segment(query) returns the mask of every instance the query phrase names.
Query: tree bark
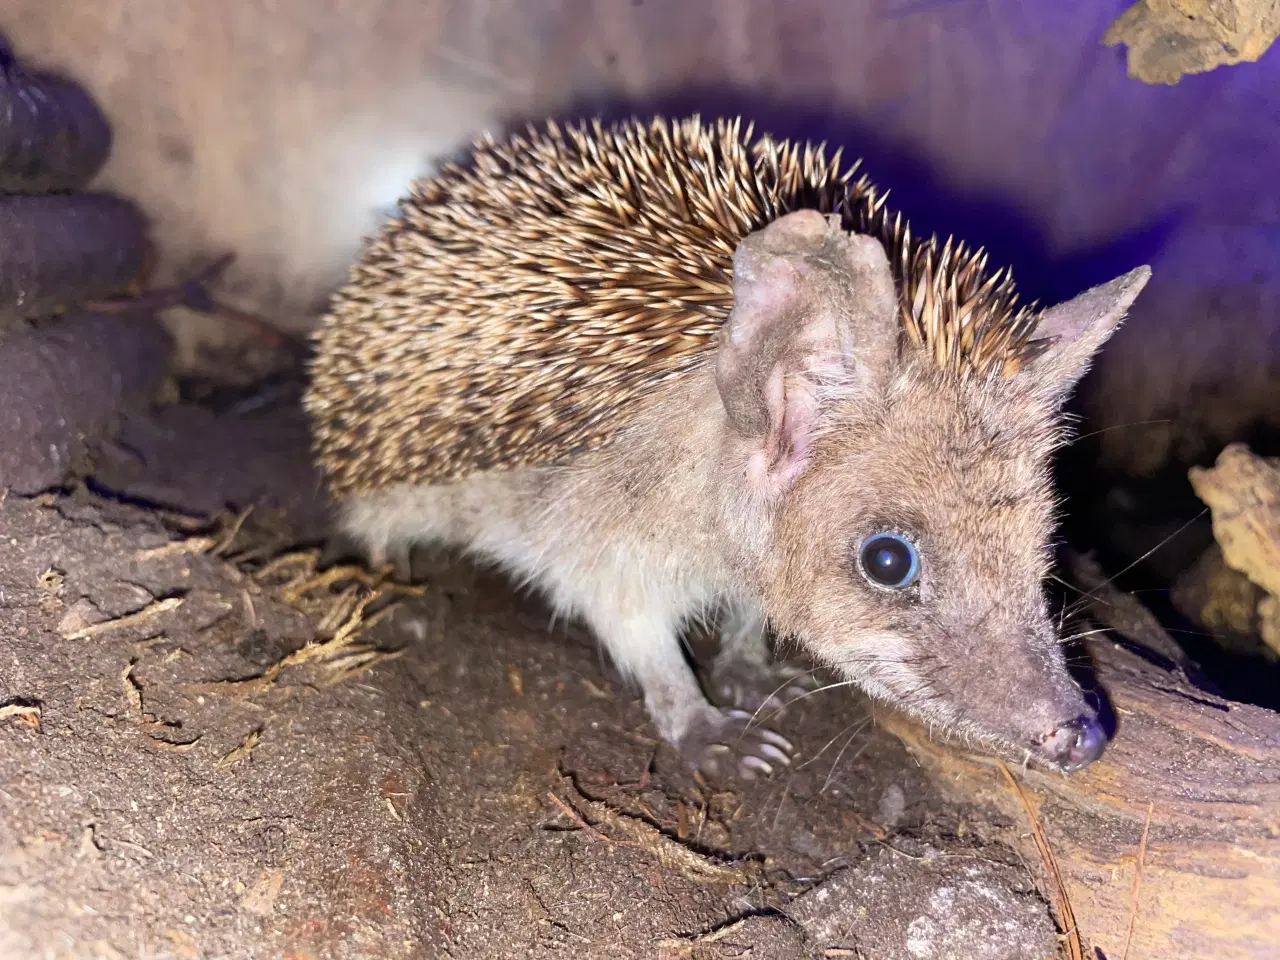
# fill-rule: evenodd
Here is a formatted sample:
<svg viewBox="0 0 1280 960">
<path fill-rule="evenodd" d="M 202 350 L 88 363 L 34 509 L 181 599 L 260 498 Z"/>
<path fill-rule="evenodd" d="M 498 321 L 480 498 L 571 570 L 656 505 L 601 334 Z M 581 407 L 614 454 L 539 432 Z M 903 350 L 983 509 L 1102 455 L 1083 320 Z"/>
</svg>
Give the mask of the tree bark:
<svg viewBox="0 0 1280 960">
<path fill-rule="evenodd" d="M 1072 776 L 1008 765 L 1028 797 L 1046 837 L 1089 958 L 1121 960 L 1132 921 L 1128 960 L 1258 960 L 1280 956 L 1280 713 L 1208 695 L 1115 643 L 1103 641 L 1090 645 L 1097 677 L 1114 712 L 1117 730 L 1102 759 Z M 1055 900 L 1045 863 L 1036 845 L 1027 808 L 995 759 L 931 740 L 916 723 L 892 714 L 883 721 L 956 799 L 998 811 L 1000 838 L 1017 849 L 1040 877 L 1046 897 Z M 1149 828 L 1136 898 L 1134 892 L 1139 850 L 1149 818 Z"/>
<path fill-rule="evenodd" d="M 19 195 L 0 197 L 0 334 L 23 318 L 41 317 L 83 301 L 120 295 L 142 274 L 148 255 L 148 222 L 140 210 L 130 201 L 110 194 L 87 193 L 79 194 Z"/>
<path fill-rule="evenodd" d="M 111 148 L 111 127 L 89 94 L 69 79 L 27 69 L 13 55 L 0 36 L 0 193 L 39 193 L 75 190 L 86 186 L 105 164 Z"/>
</svg>

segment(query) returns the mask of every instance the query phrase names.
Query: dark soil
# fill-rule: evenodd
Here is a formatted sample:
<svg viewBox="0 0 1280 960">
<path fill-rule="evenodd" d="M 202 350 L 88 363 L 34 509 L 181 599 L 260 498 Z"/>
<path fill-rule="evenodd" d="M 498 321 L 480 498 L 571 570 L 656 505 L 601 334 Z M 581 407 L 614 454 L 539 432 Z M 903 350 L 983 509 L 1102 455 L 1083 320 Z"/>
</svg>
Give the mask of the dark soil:
<svg viewBox="0 0 1280 960">
<path fill-rule="evenodd" d="M 0 706 L 12 708 L 0 723 L 0 957 L 356 958 L 428 957 L 793 958 L 1038 958 L 1056 955 L 1054 924 L 1025 864 L 985 837 L 990 827 L 979 814 L 945 805 L 897 740 L 876 728 L 864 704 L 840 688 L 795 704 L 780 724 L 802 749 L 797 768 L 768 782 L 707 786 L 659 746 L 638 697 L 618 683 L 591 637 L 572 625 L 554 628 L 536 599 L 517 598 L 505 582 L 461 563 L 434 562 L 424 589 L 357 637 L 337 660 L 316 658 L 253 685 L 219 684 L 260 677 L 283 657 L 332 630 L 361 588 L 339 584 L 287 599 L 291 572 L 256 577 L 264 557 L 227 560 L 260 544 L 279 554 L 320 516 L 297 411 L 287 405 L 249 419 L 173 407 L 122 427 L 128 443 L 99 452 L 97 489 L 0 502 Z M 204 531 L 153 506 L 201 511 L 248 498 L 261 504 L 231 542 L 225 520 Z M 93 627 L 141 611 L 141 619 Z"/>
</svg>

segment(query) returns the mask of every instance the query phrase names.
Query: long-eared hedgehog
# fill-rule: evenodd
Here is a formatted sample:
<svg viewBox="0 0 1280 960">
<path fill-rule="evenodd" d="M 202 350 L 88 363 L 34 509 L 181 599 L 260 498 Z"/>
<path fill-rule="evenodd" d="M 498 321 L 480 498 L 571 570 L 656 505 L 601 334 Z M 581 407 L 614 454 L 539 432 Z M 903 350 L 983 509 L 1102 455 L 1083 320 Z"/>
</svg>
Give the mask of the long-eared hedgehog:
<svg viewBox="0 0 1280 960">
<path fill-rule="evenodd" d="M 941 728 L 1068 772 L 1094 761 L 1106 743 L 1098 719 L 1069 673 L 1043 591 L 1056 515 L 1049 460 L 1064 436 L 1061 405 L 1151 276 L 1145 266 L 1046 310 L 1020 305 L 1008 272 L 988 273 L 986 256 L 959 243 L 916 238 L 871 183 L 816 146 L 758 136 L 739 122 L 692 119 L 531 127 L 524 135 L 478 141 L 470 159 L 414 184 L 398 215 L 368 245 L 318 332 L 306 404 L 316 453 L 337 504 L 339 532 L 377 564 L 404 566 L 413 543 L 437 540 L 466 548 L 545 592 L 559 613 L 583 618 L 640 690 L 660 735 L 711 774 L 730 762 L 745 777 L 790 762 L 794 747 L 751 714 L 813 686 L 810 673 L 772 661 L 766 627 L 848 682 Z M 692 618 L 715 614 L 722 638 L 704 690 L 681 650 L 680 629 Z"/>
</svg>

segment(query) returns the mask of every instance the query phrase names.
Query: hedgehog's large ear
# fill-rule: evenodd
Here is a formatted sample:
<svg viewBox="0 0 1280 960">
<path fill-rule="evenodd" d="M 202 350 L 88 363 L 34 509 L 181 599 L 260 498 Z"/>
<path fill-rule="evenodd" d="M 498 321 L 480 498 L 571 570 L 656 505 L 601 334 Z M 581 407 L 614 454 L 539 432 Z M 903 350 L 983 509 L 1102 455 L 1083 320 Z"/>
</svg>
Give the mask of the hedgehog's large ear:
<svg viewBox="0 0 1280 960">
<path fill-rule="evenodd" d="M 817 211 L 798 211 L 784 216 L 744 239 L 734 253 L 734 306 L 721 331 L 716 360 L 717 384 L 733 430 L 757 443 L 748 467 L 751 483 L 770 500 L 785 492 L 805 470 L 810 458 L 812 436 L 821 409 L 820 387 L 834 382 L 847 392 L 885 368 L 896 353 L 898 336 L 896 292 L 891 269 L 882 245 L 874 238 L 846 233 Z"/>
<path fill-rule="evenodd" d="M 1018 374 L 1034 390 L 1056 405 L 1062 403 L 1087 371 L 1095 355 L 1116 330 L 1134 301 L 1151 277 L 1150 266 L 1141 266 L 1109 282 L 1090 289 L 1045 311 L 1033 336 L 1036 340 L 1053 338 L 1053 343 Z"/>
</svg>

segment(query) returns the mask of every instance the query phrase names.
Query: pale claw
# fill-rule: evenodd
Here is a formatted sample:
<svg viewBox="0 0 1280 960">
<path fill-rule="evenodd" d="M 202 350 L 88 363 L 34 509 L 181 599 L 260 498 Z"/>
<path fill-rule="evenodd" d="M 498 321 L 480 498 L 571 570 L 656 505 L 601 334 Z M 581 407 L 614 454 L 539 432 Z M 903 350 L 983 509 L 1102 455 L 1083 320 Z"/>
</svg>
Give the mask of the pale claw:
<svg viewBox="0 0 1280 960">
<path fill-rule="evenodd" d="M 734 772 L 743 779 L 752 780 L 758 775 L 772 776 L 776 770 L 791 765 L 794 746 L 786 739 L 768 728 L 751 723 L 752 714 L 742 710 L 721 710 L 710 708 L 684 736 L 679 745 L 682 752 L 699 770 L 716 779 Z"/>
</svg>

